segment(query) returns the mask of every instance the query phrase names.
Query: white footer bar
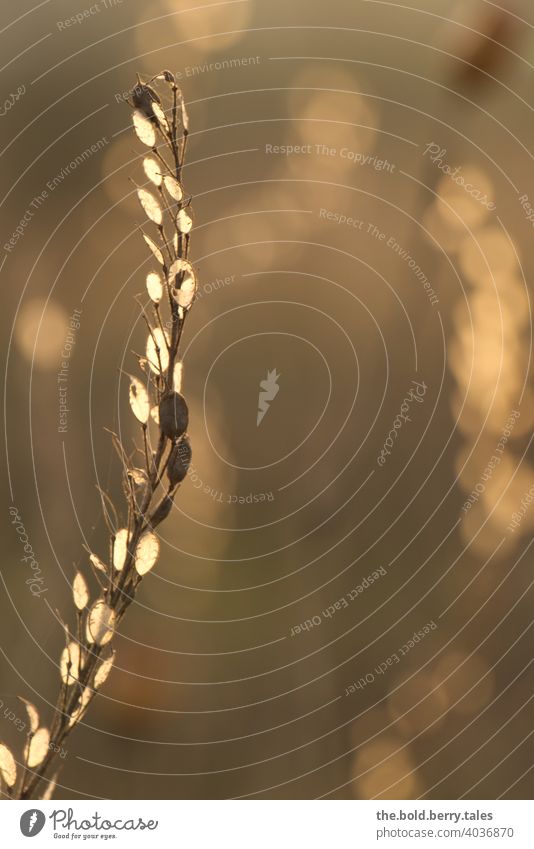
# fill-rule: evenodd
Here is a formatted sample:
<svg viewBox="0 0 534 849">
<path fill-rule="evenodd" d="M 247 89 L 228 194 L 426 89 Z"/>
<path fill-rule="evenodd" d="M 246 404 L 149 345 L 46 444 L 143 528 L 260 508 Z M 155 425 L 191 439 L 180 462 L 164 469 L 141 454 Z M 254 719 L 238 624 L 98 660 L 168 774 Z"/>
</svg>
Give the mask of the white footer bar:
<svg viewBox="0 0 534 849">
<path fill-rule="evenodd" d="M 534 845 L 534 827 L 532 823 L 532 803 L 528 801 L 408 801 L 195 801 L 126 800 L 112 801 L 25 802 L 5 801 L 0 807 L 0 844 L 8 848 L 31 845 L 35 848 L 70 844 L 127 847 L 183 847 L 189 849 L 323 849 L 379 847 L 385 849 L 409 847 L 413 849 L 447 849 L 451 847 L 501 847 L 505 849 L 532 849 Z"/>
</svg>

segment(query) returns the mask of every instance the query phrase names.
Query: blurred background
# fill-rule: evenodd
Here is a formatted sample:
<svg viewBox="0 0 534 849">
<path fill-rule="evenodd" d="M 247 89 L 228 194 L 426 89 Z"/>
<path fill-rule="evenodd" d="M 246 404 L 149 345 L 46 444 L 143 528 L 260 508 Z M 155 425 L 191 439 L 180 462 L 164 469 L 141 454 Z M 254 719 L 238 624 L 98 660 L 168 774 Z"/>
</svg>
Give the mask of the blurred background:
<svg viewBox="0 0 534 849">
<path fill-rule="evenodd" d="M 184 89 L 191 126 L 184 185 L 194 198 L 193 258 L 201 286 L 184 335 L 184 391 L 190 407 L 193 463 L 170 518 L 160 527 L 162 554 L 116 637 L 117 660 L 112 676 L 66 747 L 56 798 L 530 798 L 534 792 L 532 582 L 534 510 L 531 282 L 534 215 L 533 101 L 534 19 L 528 0 L 454 2 L 450 0 L 294 2 L 166 0 L 21 2 L 2 10 L 2 252 L 5 456 L 0 637 L 0 736 L 20 755 L 24 739 L 10 713 L 23 717 L 17 693 L 32 700 L 49 722 L 57 694 L 63 634 L 59 616 L 73 620 L 70 584 L 77 566 L 90 576 L 84 544 L 105 559 L 107 539 L 97 486 L 123 508 L 118 465 L 107 427 L 131 446 L 138 435 L 128 404 L 127 377 L 146 338 L 135 295 L 144 296 L 145 274 L 154 266 L 137 228 L 143 219 L 132 184 L 146 181 L 125 98 L 135 79 L 171 69 Z M 278 391 L 258 425 L 260 385 L 274 369 Z M 39 569 L 30 567 L 9 509 L 16 510 Z"/>
</svg>

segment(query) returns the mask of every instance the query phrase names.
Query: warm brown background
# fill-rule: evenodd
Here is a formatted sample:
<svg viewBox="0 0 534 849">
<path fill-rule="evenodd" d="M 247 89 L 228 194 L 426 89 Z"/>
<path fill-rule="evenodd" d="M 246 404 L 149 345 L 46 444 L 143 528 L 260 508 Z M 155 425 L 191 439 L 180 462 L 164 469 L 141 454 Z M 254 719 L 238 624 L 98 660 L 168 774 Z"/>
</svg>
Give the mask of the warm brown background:
<svg viewBox="0 0 534 849">
<path fill-rule="evenodd" d="M 24 85 L 25 92 L 1 120 L 2 241 L 9 239 L 33 199 L 82 151 L 104 138 L 100 148 L 50 192 L 2 267 L 2 321 L 7 350 L 5 414 L 9 479 L 4 477 L 0 700 L 0 736 L 21 751 L 22 739 L 3 709 L 21 712 L 16 693 L 34 700 L 45 718 L 56 696 L 62 633 L 55 611 L 70 619 L 73 564 L 85 566 L 84 542 L 104 558 L 106 538 L 95 484 L 104 485 L 119 502 L 118 469 L 105 427 L 116 428 L 130 445 L 135 432 L 121 368 L 132 371 L 145 338 L 133 296 L 142 291 L 150 261 L 135 226 L 142 220 L 129 178 L 141 182 L 140 147 L 129 128 L 129 109 L 119 98 L 139 73 L 180 72 L 193 126 L 186 175 L 196 214 L 193 253 L 203 289 L 187 328 L 184 390 L 191 408 L 195 476 L 184 484 L 174 515 L 162 528 L 162 558 L 116 638 L 117 666 L 82 727 L 69 741 L 57 796 L 201 798 L 255 797 L 525 798 L 533 794 L 532 504 L 514 533 L 507 528 L 534 481 L 531 443 L 534 409 L 530 355 L 532 230 L 518 196 L 533 196 L 533 15 L 528 0 L 507 1 L 502 16 L 486 1 L 415 0 L 406 6 L 388 2 L 244 0 L 208 6 L 195 0 L 100 0 L 82 23 L 60 28 L 58 23 L 90 6 L 63 0 L 32 9 L 26 1 L 3 5 L 2 100 Z M 69 369 L 67 434 L 58 433 L 57 372 L 72 310 L 83 310 Z M 25 583 L 29 573 L 7 511 L 17 506 L 41 566 L 47 593 L 34 599 Z M 380 566 L 388 573 L 330 620 L 293 638 L 290 629 L 332 604 Z M 376 459 L 413 379 L 428 385 L 382 469 Z M 500 463 L 475 507 L 463 514 L 462 505 L 483 474 L 512 409 L 521 413 Z M 374 670 L 431 619 L 439 626 L 389 671 L 349 697 L 344 688 Z M 423 155 L 429 142 L 447 150 L 443 159 L 491 197 L 495 212 L 472 199 Z M 275 367 L 281 389 L 260 427 L 255 426 L 259 383 Z M 308 145 L 334 147 L 334 154 L 269 155 L 265 145 Z M 380 170 L 341 157 L 343 147 L 394 165 Z M 408 263 L 412 256 L 440 299 L 433 305 Z M 362 230 L 320 218 L 320 209 L 360 219 Z M 273 492 L 270 502 L 228 504 L 228 496 Z M 409 256 L 405 260 L 386 245 L 391 236 Z"/>
</svg>

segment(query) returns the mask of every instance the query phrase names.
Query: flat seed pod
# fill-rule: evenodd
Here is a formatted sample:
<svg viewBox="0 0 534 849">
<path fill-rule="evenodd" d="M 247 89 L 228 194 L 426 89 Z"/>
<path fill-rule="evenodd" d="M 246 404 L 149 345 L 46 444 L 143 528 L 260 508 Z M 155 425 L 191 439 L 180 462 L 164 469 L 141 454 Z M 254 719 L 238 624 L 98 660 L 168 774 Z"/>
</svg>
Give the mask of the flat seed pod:
<svg viewBox="0 0 534 849">
<path fill-rule="evenodd" d="M 29 742 L 29 744 L 26 748 L 26 763 L 29 768 L 35 768 L 43 761 L 49 749 L 50 737 L 49 730 L 43 727 L 36 731 L 36 732 Z"/>
<path fill-rule="evenodd" d="M 163 217 L 162 210 L 158 201 L 150 192 L 140 187 L 137 191 L 139 201 L 147 217 L 158 226 L 162 224 Z"/>
<path fill-rule="evenodd" d="M 159 187 L 162 182 L 161 166 L 158 161 L 151 157 L 145 157 L 143 161 L 143 168 L 147 177 L 155 186 Z"/>
<path fill-rule="evenodd" d="M 133 125 L 137 136 L 141 142 L 149 147 L 154 147 L 156 143 L 156 133 L 152 122 L 139 110 L 135 110 L 132 114 Z"/>
<path fill-rule="evenodd" d="M 182 259 L 177 259 L 172 262 L 169 268 L 168 273 L 168 281 L 171 286 L 175 286 L 176 277 L 184 270 L 185 265 L 186 261 Z"/>
<path fill-rule="evenodd" d="M 171 512 L 173 505 L 173 499 L 168 494 L 160 503 L 156 509 L 152 517 L 151 522 L 152 526 L 155 527 L 161 522 L 165 520 Z"/>
<path fill-rule="evenodd" d="M 148 481 L 147 474 L 144 470 L 137 468 L 133 468 L 128 470 L 128 474 L 136 486 L 145 486 Z"/>
<path fill-rule="evenodd" d="M 38 729 L 40 720 L 38 712 L 36 708 L 32 703 L 21 697 L 19 699 L 24 705 L 28 718 L 29 722 L 30 730 L 33 734 Z"/>
<path fill-rule="evenodd" d="M 191 444 L 187 436 L 184 436 L 174 448 L 170 456 L 167 468 L 167 473 L 170 484 L 174 486 L 182 482 L 185 478 L 191 462 L 192 456 Z"/>
<path fill-rule="evenodd" d="M 197 281 L 193 267 L 189 261 L 182 259 L 177 259 L 170 266 L 168 274 L 168 281 L 171 286 L 179 288 L 187 281 Z"/>
<path fill-rule="evenodd" d="M 90 554 L 89 558 L 94 567 L 99 571 L 107 575 L 107 569 L 106 565 L 102 562 L 98 556 L 94 554 Z"/>
<path fill-rule="evenodd" d="M 156 535 L 151 532 L 146 532 L 140 539 L 135 552 L 135 567 L 138 574 L 143 575 L 150 571 L 157 561 L 159 553 L 159 541 Z"/>
<path fill-rule="evenodd" d="M 129 389 L 129 402 L 133 413 L 140 423 L 144 424 L 148 421 L 150 406 L 148 394 L 144 385 L 137 378 L 132 377 Z"/>
<path fill-rule="evenodd" d="M 113 565 L 116 570 L 120 572 L 123 569 L 127 555 L 128 531 L 125 527 L 117 531 L 115 537 L 113 545 Z"/>
<path fill-rule="evenodd" d="M 173 176 L 167 175 L 163 179 L 164 186 L 168 193 L 174 200 L 178 202 L 182 200 L 183 196 L 183 191 L 181 186 L 179 182 Z"/>
<path fill-rule="evenodd" d="M 63 651 L 60 660 L 60 673 L 62 681 L 69 686 L 75 683 L 79 677 L 80 655 L 80 648 L 78 643 L 72 641 Z"/>
<path fill-rule="evenodd" d="M 135 107 L 144 115 L 151 119 L 154 115 L 153 110 L 154 103 L 161 103 L 160 99 L 156 91 L 149 85 L 143 82 L 138 82 L 131 92 L 132 99 Z"/>
<path fill-rule="evenodd" d="M 179 361 L 175 363 L 173 374 L 173 388 L 175 392 L 179 393 L 181 392 L 183 377 L 183 362 Z"/>
<path fill-rule="evenodd" d="M 185 132 L 188 133 L 189 127 L 189 119 L 184 99 L 182 94 L 180 92 L 180 101 L 182 121 L 183 127 Z"/>
<path fill-rule="evenodd" d="M 147 275 L 146 284 L 147 292 L 153 303 L 158 304 L 163 296 L 163 284 L 160 275 L 155 272 L 151 272 Z"/>
<path fill-rule="evenodd" d="M 146 356 L 152 370 L 158 373 L 167 369 L 169 363 L 168 340 L 160 328 L 155 328 L 147 338 L 146 349 Z"/>
<path fill-rule="evenodd" d="M 100 688 L 105 682 L 109 676 L 114 663 L 115 657 L 115 651 L 113 654 L 99 666 L 95 674 L 93 687 L 96 689 Z"/>
<path fill-rule="evenodd" d="M 143 237 L 147 245 L 152 252 L 152 253 L 160 264 L 164 266 L 164 259 L 162 254 L 160 250 L 153 240 L 147 235 L 143 233 Z"/>
<path fill-rule="evenodd" d="M 80 698 L 77 708 L 73 712 L 69 724 L 69 728 L 76 724 L 83 715 L 92 699 L 94 692 L 92 688 L 86 687 L 83 692 L 81 699 Z"/>
<path fill-rule="evenodd" d="M 78 610 L 83 610 L 87 605 L 89 601 L 89 593 L 86 581 L 81 572 L 78 571 L 74 579 L 72 588 L 73 590 L 73 597 L 75 605 Z"/>
<path fill-rule="evenodd" d="M 154 405 L 156 406 L 152 407 L 151 412 L 150 414 L 155 423 L 159 425 L 159 405 Z"/>
<path fill-rule="evenodd" d="M 7 786 L 11 788 L 15 785 L 17 777 L 16 763 L 10 750 L 5 744 L 0 744 L 0 773 Z"/>
<path fill-rule="evenodd" d="M 188 409 L 186 401 L 180 393 L 172 392 L 164 397 L 160 403 L 159 410 L 160 427 L 165 436 L 173 440 L 178 438 L 184 434 L 188 426 Z"/>
<path fill-rule="evenodd" d="M 155 117 L 160 127 L 165 133 L 169 134 L 169 126 L 163 109 L 159 103 L 154 102 L 152 105 L 152 110 Z"/>
<path fill-rule="evenodd" d="M 176 221 L 177 226 L 181 233 L 187 234 L 191 231 L 193 223 L 192 219 L 188 212 L 184 208 L 178 213 Z"/>
<path fill-rule="evenodd" d="M 89 642 L 95 643 L 100 646 L 105 645 L 112 639 L 116 620 L 116 614 L 103 600 L 99 600 L 93 606 L 89 614 L 87 622 L 86 635 Z"/>
<path fill-rule="evenodd" d="M 189 277 L 186 277 L 182 283 L 179 289 L 174 289 L 172 294 L 178 305 L 187 310 L 191 305 L 194 299 L 196 292 L 196 281 Z"/>
</svg>

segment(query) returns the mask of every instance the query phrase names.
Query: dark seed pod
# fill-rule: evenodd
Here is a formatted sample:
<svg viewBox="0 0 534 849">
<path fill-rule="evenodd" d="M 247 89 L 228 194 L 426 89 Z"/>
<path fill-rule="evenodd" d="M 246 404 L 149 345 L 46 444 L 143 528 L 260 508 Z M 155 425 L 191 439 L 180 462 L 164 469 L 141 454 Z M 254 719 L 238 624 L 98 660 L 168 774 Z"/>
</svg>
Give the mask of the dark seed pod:
<svg viewBox="0 0 534 849">
<path fill-rule="evenodd" d="M 170 456 L 167 471 L 168 478 L 171 485 L 175 486 L 183 481 L 186 475 L 190 465 L 192 457 L 192 451 L 190 441 L 188 437 L 184 436 L 180 441 L 173 449 Z"/>
<path fill-rule="evenodd" d="M 160 403 L 159 408 L 159 417 L 160 427 L 164 435 L 173 440 L 177 439 L 183 435 L 187 429 L 188 425 L 188 408 L 185 400 L 181 394 L 173 392 L 164 397 Z"/>
<path fill-rule="evenodd" d="M 150 526 L 154 528 L 168 517 L 173 507 L 173 500 L 171 496 L 167 495 L 159 504 L 156 509 L 149 522 Z"/>
<path fill-rule="evenodd" d="M 132 100 L 136 108 L 140 110 L 145 116 L 154 122 L 156 120 L 152 106 L 153 102 L 160 103 L 160 98 L 152 87 L 146 84 L 140 82 L 132 89 Z"/>
</svg>

